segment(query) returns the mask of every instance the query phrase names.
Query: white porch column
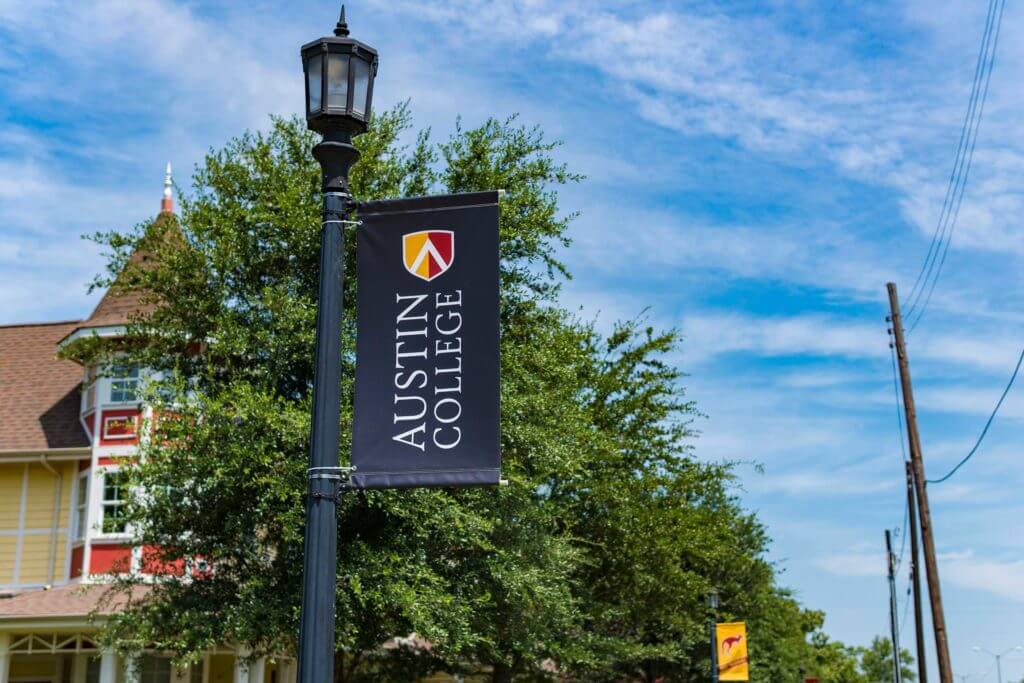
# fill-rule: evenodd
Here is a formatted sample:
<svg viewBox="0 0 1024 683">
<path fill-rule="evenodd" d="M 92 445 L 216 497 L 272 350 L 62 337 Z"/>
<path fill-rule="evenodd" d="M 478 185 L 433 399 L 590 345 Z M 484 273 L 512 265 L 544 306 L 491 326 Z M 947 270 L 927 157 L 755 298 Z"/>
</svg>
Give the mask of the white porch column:
<svg viewBox="0 0 1024 683">
<path fill-rule="evenodd" d="M 10 634 L 4 633 L 0 633 L 0 683 L 9 683 L 10 677 L 9 671 L 10 669 Z"/>
<path fill-rule="evenodd" d="M 238 648 L 235 653 L 234 678 L 234 683 L 249 683 L 249 674 L 250 670 L 249 663 L 246 659 L 250 653 L 248 649 L 244 648 Z"/>
<path fill-rule="evenodd" d="M 88 660 L 89 655 L 80 653 L 74 655 L 72 661 L 72 666 L 71 679 L 72 683 L 86 683 Z"/>
<path fill-rule="evenodd" d="M 278 683 L 292 683 L 295 675 L 295 668 L 293 660 L 286 658 L 279 659 L 278 670 Z"/>
<path fill-rule="evenodd" d="M 102 651 L 101 658 L 99 683 L 116 683 L 117 661 L 117 656 L 114 651 L 106 649 Z"/>
<path fill-rule="evenodd" d="M 265 657 L 261 657 L 254 660 L 250 665 L 249 676 L 248 683 L 264 683 L 266 659 Z"/>
<path fill-rule="evenodd" d="M 140 683 L 141 676 L 139 659 L 135 657 L 125 657 L 122 659 L 123 673 L 123 683 Z"/>
</svg>

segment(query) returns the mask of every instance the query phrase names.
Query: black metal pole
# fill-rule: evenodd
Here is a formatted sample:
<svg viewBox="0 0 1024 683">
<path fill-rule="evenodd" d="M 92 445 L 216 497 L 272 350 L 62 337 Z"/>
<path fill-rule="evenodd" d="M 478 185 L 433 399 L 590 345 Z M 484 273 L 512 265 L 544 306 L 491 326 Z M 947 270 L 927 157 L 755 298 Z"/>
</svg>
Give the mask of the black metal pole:
<svg viewBox="0 0 1024 683">
<path fill-rule="evenodd" d="M 717 632 L 716 619 L 713 617 L 709 626 L 711 653 L 711 679 L 712 683 L 719 683 L 719 670 L 717 652 Z"/>
<path fill-rule="evenodd" d="M 320 272 L 309 474 L 307 496 L 302 606 L 301 610 L 297 676 L 299 683 L 332 683 L 334 679 L 334 650 L 337 547 L 337 500 L 340 490 L 339 447 L 341 344 L 345 266 L 344 230 L 349 208 L 348 171 L 359 155 L 347 132 L 332 132 L 312 150 L 323 171 L 323 212 L 321 230 Z"/>
</svg>

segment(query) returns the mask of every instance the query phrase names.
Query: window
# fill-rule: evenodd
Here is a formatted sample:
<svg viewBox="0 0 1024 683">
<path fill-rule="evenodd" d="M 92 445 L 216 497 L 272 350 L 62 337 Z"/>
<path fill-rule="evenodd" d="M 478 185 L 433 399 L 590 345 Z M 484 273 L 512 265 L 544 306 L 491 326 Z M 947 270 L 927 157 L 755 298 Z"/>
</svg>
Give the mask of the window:
<svg viewBox="0 0 1024 683">
<path fill-rule="evenodd" d="M 77 483 L 76 504 L 73 528 L 75 540 L 80 540 L 84 538 L 88 514 L 88 491 L 89 473 L 87 472 L 78 478 Z"/>
<path fill-rule="evenodd" d="M 189 679 L 190 683 L 203 683 L 203 670 L 204 664 L 203 659 L 190 665 L 189 670 Z"/>
<path fill-rule="evenodd" d="M 100 683 L 100 678 L 101 662 L 99 656 L 90 656 L 87 661 L 86 672 L 86 683 Z"/>
<path fill-rule="evenodd" d="M 139 369 L 137 365 L 114 365 L 110 371 L 110 402 L 115 403 L 130 403 L 138 401 L 139 376 Z"/>
<path fill-rule="evenodd" d="M 170 683 L 172 670 L 170 658 L 147 655 L 140 658 L 139 665 L 139 679 L 140 683 Z"/>
<path fill-rule="evenodd" d="M 102 533 L 113 534 L 124 533 L 126 529 L 126 523 L 124 519 L 124 507 L 126 502 L 127 486 L 127 478 L 125 473 L 119 472 L 107 472 L 103 478 L 102 515 Z"/>
</svg>

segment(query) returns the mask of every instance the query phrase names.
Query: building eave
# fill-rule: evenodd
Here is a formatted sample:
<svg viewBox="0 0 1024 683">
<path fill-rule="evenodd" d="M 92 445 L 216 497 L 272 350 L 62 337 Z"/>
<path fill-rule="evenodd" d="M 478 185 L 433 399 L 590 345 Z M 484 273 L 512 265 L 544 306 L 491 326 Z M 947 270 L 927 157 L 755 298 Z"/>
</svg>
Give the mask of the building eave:
<svg viewBox="0 0 1024 683">
<path fill-rule="evenodd" d="M 58 343 L 58 348 L 62 349 L 77 341 L 82 339 L 95 337 L 100 338 L 107 338 L 122 337 L 127 334 L 127 325 L 113 325 L 111 326 L 87 327 L 80 327 L 75 329 Z"/>
<path fill-rule="evenodd" d="M 0 615 L 0 633 L 19 632 L 37 630 L 78 632 L 85 630 L 94 630 L 106 620 L 107 615 L 59 615 L 37 616 L 6 616 Z"/>
<path fill-rule="evenodd" d="M 42 455 L 49 461 L 71 461 L 85 459 L 91 457 L 92 449 L 90 445 L 81 447 L 28 449 L 0 449 L 0 462 L 7 463 L 38 461 Z"/>
</svg>

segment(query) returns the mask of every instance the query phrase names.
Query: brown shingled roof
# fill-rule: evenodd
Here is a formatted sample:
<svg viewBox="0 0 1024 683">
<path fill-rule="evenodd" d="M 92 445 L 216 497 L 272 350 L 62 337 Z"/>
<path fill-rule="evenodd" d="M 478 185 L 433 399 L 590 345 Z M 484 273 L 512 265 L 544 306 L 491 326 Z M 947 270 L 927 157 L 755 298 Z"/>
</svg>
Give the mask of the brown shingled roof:
<svg viewBox="0 0 1024 683">
<path fill-rule="evenodd" d="M 78 325 L 77 329 L 125 325 L 129 323 L 133 315 L 152 311 L 156 307 L 151 303 L 142 303 L 143 293 L 138 290 L 127 289 L 116 279 L 111 286 L 105 293 L 90 316 Z M 133 265 L 145 264 L 149 257 L 144 251 L 135 251 L 130 260 Z"/>
<path fill-rule="evenodd" d="M 143 302 L 145 297 L 142 290 L 130 287 L 124 280 L 126 273 L 122 272 L 106 292 L 90 316 L 74 329 L 85 329 L 126 325 L 132 321 L 133 316 L 150 313 L 157 308 L 156 303 L 152 301 Z M 143 242 L 130 258 L 129 263 L 133 267 L 150 268 L 153 264 L 151 250 L 145 244 L 164 243 L 173 243 L 184 244 L 185 242 L 176 218 L 171 213 L 161 213 L 147 230 L 147 234 Z"/>
<path fill-rule="evenodd" d="M 0 450 L 42 450 L 56 448 L 88 447 L 89 441 L 79 421 L 82 368 L 74 362 L 56 359 L 57 343 L 79 325 L 77 321 L 42 324 L 0 326 Z"/>
<path fill-rule="evenodd" d="M 35 590 L 22 593 L 8 599 L 0 600 L 0 620 L 36 617 L 70 617 L 87 616 L 97 610 L 101 614 L 110 614 L 124 607 L 128 599 L 122 592 L 112 593 L 107 601 L 103 599 L 112 586 L 100 584 L 69 584 L 48 590 Z M 138 598 L 148 592 L 149 586 L 138 586 L 133 588 L 133 598 Z"/>
</svg>

